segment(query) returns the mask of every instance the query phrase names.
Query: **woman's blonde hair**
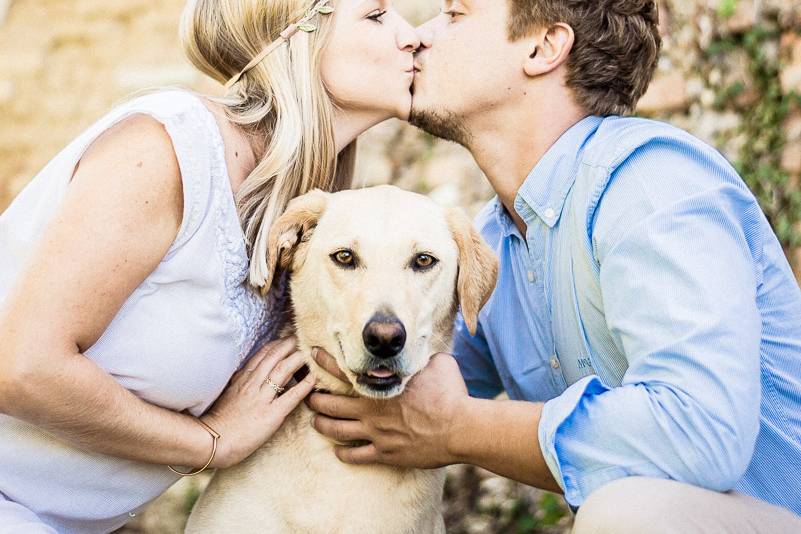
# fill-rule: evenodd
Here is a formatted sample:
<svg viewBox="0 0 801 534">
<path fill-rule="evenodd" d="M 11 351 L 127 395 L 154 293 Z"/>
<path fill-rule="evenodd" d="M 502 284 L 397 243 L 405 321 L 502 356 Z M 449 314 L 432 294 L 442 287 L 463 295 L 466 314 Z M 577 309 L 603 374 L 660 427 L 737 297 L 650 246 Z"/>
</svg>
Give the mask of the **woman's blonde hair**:
<svg viewBox="0 0 801 534">
<path fill-rule="evenodd" d="M 333 16 L 317 15 L 312 22 L 317 28 L 312 32 L 301 31 L 243 75 L 225 96 L 213 99 L 224 107 L 229 119 L 255 138 L 265 141 L 260 161 L 241 186 L 236 199 L 250 260 L 249 283 L 265 292 L 271 288 L 265 286 L 270 277 L 267 259 L 269 229 L 291 199 L 315 188 L 333 192 L 351 186 L 355 161 L 355 141 L 337 156 L 333 127 L 334 106 L 323 82 L 320 68 L 323 49 L 332 27 Z M 188 0 L 181 20 L 181 38 L 186 55 L 196 68 L 223 84 L 239 72 L 289 25 L 299 20 L 313 4 L 312 0 Z"/>
</svg>

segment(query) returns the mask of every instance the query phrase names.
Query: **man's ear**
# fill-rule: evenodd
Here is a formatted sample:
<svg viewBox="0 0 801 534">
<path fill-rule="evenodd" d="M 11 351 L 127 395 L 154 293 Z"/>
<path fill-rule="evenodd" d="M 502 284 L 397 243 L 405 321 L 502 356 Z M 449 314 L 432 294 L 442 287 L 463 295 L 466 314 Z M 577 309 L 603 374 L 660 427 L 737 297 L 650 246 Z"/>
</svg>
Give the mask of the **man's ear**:
<svg viewBox="0 0 801 534">
<path fill-rule="evenodd" d="M 498 271 L 498 259 L 492 250 L 485 242 L 466 215 L 460 209 L 448 209 L 446 216 L 447 222 L 459 251 L 459 259 L 457 283 L 457 294 L 463 318 L 471 335 L 475 335 L 478 323 L 478 313 L 490 297 L 495 287 Z"/>
<path fill-rule="evenodd" d="M 527 75 L 533 77 L 549 73 L 566 62 L 575 42 L 575 35 L 572 27 L 563 23 L 556 23 L 547 28 L 543 28 L 527 38 L 531 44 L 529 55 L 524 64 L 524 70 Z"/>
<path fill-rule="evenodd" d="M 279 271 L 285 270 L 291 266 L 293 256 L 298 244 L 303 240 L 307 240 L 325 211 L 328 193 L 315 189 L 290 201 L 285 211 L 271 227 L 268 238 L 267 267 L 267 277 L 265 283 L 260 289 L 263 295 L 268 292 Z"/>
</svg>

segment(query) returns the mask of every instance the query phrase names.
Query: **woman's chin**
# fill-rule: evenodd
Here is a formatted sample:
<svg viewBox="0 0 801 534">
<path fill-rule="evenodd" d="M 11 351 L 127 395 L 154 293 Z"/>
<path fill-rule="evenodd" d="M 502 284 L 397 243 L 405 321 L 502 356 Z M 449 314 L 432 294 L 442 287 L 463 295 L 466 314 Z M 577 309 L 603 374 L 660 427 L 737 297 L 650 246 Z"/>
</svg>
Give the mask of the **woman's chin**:
<svg viewBox="0 0 801 534">
<path fill-rule="evenodd" d="M 396 110 L 395 117 L 399 119 L 404 121 L 408 121 L 411 113 L 412 103 L 412 96 L 410 92 L 399 104 Z"/>
</svg>

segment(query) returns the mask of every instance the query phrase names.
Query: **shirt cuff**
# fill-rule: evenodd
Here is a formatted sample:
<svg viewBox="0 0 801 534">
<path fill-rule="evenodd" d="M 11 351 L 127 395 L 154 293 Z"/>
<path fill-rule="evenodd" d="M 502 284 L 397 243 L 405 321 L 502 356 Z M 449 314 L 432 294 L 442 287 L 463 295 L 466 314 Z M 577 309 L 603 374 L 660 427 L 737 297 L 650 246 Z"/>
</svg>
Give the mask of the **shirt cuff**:
<svg viewBox="0 0 801 534">
<path fill-rule="evenodd" d="M 578 506 L 582 503 L 585 497 L 580 479 L 578 466 L 571 465 L 567 460 L 564 454 L 560 454 L 559 431 L 563 428 L 571 424 L 571 418 L 582 399 L 603 393 L 609 390 L 598 377 L 593 375 L 584 378 L 572 385 L 559 396 L 545 403 L 542 411 L 538 430 L 538 434 L 541 450 L 547 465 L 556 481 L 563 491 L 567 502 L 573 507 Z M 620 476 L 612 476 L 613 479 Z"/>
</svg>

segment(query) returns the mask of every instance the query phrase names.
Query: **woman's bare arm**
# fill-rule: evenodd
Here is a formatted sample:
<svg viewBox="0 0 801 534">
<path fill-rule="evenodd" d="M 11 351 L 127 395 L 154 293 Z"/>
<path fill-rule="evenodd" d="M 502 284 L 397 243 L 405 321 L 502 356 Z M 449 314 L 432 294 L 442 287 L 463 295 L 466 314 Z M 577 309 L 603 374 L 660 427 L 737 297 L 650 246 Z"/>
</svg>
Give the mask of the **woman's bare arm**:
<svg viewBox="0 0 801 534">
<path fill-rule="evenodd" d="M 113 378 L 81 353 L 96 342 L 130 294 L 159 264 L 175 238 L 182 221 L 182 191 L 180 171 L 170 139 L 161 124 L 147 116 L 134 116 L 104 134 L 91 146 L 78 167 L 60 207 L 0 312 L 0 412 L 26 420 L 86 450 L 157 464 L 202 466 L 210 455 L 212 439 L 191 417 L 149 404 L 119 385 Z M 230 395 L 229 408 L 214 421 L 223 437 L 215 466 L 236 463 L 244 452 L 232 434 L 237 426 L 229 423 L 247 412 L 258 399 L 237 402 L 237 395 Z M 266 365 L 274 365 L 295 349 L 286 343 L 271 349 L 271 357 L 260 359 Z M 268 412 L 265 399 L 261 411 Z"/>
</svg>

